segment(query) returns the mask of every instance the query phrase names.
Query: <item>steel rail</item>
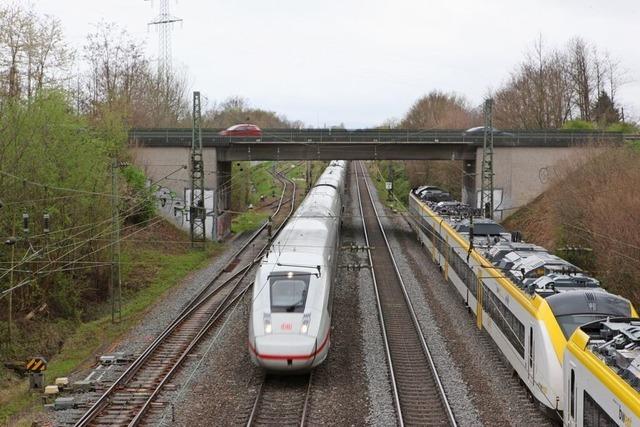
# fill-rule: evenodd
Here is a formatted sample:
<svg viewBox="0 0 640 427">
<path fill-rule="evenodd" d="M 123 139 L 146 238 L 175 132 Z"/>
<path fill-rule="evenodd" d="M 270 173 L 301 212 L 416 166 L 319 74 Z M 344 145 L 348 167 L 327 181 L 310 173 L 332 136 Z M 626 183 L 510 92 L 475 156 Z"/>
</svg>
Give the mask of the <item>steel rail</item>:
<svg viewBox="0 0 640 427">
<path fill-rule="evenodd" d="M 400 400 L 398 391 L 398 387 L 395 376 L 389 343 L 386 331 L 386 327 L 382 310 L 382 306 L 378 289 L 377 281 L 375 272 L 373 268 L 373 261 L 370 249 L 367 250 L 367 251 L 371 274 L 375 292 L 378 311 L 378 315 L 381 326 L 387 361 L 389 368 L 389 372 L 393 393 L 398 424 L 403 427 L 404 423 L 402 416 L 402 409 L 400 405 Z M 369 248 L 369 238 L 365 221 L 362 201 L 361 197 L 357 166 L 354 164 L 356 175 L 356 191 L 365 240 L 366 247 Z"/>
<path fill-rule="evenodd" d="M 368 197 L 374 212 L 377 224 L 385 243 L 386 248 L 392 262 L 393 268 L 413 323 L 417 337 L 418 337 L 438 390 L 439 395 L 447 417 L 448 421 L 451 426 L 458 426 L 456 421 L 434 362 L 415 312 L 411 299 L 409 296 L 401 274 L 383 226 L 369 185 L 366 176 L 363 165 L 359 161 L 359 165 L 361 171 Z M 366 225 L 362 202 L 360 195 L 360 188 L 358 183 L 358 197 L 367 247 L 369 247 L 369 240 L 366 231 Z M 374 278 L 374 284 L 380 317 L 384 317 L 376 280 Z M 374 275 L 371 252 L 368 248 L 369 259 L 372 266 L 372 275 Z M 388 351 L 389 347 L 386 333 L 384 333 L 385 345 Z M 398 397 L 396 384 L 394 385 L 395 397 Z M 387 353 L 389 361 L 392 354 Z M 401 403 L 397 400 L 397 407 Z M 400 425 L 404 425 L 404 421 L 401 421 Z M 395 377 L 392 373 L 392 377 L 395 382 Z M 393 370 L 391 363 L 390 370 Z M 356 182 L 358 181 L 356 172 Z M 383 330 L 385 329 L 383 322 Z"/>
<path fill-rule="evenodd" d="M 209 319 L 204 325 L 169 371 L 157 386 L 134 418 L 129 424 L 129 427 L 133 427 L 139 425 L 146 412 L 155 398 L 167 382 L 179 368 L 186 357 L 190 354 L 192 350 L 208 332 L 211 327 L 215 324 L 238 299 L 246 293 L 250 286 L 245 287 L 242 291 L 229 301 L 230 298 L 250 271 L 253 266 L 257 263 L 269 244 L 266 244 L 252 262 L 244 266 L 242 276 L 237 280 L 235 285 L 219 305 Z M 289 216 L 293 213 L 295 197 L 295 183 L 288 181 L 286 177 L 280 173 L 276 173 L 274 176 L 278 175 L 283 178 L 284 189 L 286 190 L 287 181 L 291 183 L 293 190 L 291 207 L 287 217 L 275 232 L 277 233 L 284 225 Z M 276 211 L 278 213 L 282 205 L 282 199 Z"/>
<path fill-rule="evenodd" d="M 307 417 L 310 398 L 313 378 L 313 371 L 311 371 L 309 375 L 309 377 L 307 389 L 305 399 L 303 406 L 303 410 L 300 425 L 300 427 L 304 427 Z"/>
<path fill-rule="evenodd" d="M 166 338 L 196 310 L 240 275 L 244 276 L 255 263 L 258 257 L 253 262 L 246 265 L 217 287 L 207 294 L 211 286 L 224 274 L 224 270 L 232 264 L 238 256 L 246 250 L 268 225 L 266 220 L 251 237 L 234 254 L 229 261 L 190 302 L 180 313 L 154 340 L 143 352 L 100 397 L 76 423 L 76 427 L 87 426 L 108 404 L 109 398 L 119 386 L 129 381 L 144 364 Z M 275 233 L 279 232 L 293 212 L 295 201 L 296 183 L 280 174 L 282 178 L 283 188 L 278 206 L 273 215 L 278 213 L 282 207 L 288 183 L 292 184 L 292 200 L 290 212 Z M 267 248 L 268 244 L 260 250 L 260 255 Z M 240 279 L 236 285 L 242 281 Z"/>
<path fill-rule="evenodd" d="M 265 396 L 268 392 L 266 390 L 266 385 L 271 377 L 267 374 L 263 378 L 255 398 L 249 418 L 246 425 L 248 427 L 259 425 L 258 418 L 261 412 L 261 408 L 265 403 Z M 307 376 L 307 382 L 304 391 L 304 399 L 297 399 L 302 401 L 299 426 L 304 427 L 306 424 L 306 420 L 309 410 L 308 411 L 312 386 L 313 372 L 311 371 Z M 288 406 L 284 404 L 291 404 L 292 398 L 292 394 L 300 394 L 301 390 L 295 389 L 287 390 L 287 395 L 278 399 L 282 401 L 286 399 L 286 402 L 279 402 L 283 405 L 273 405 L 273 401 L 266 404 L 269 408 L 268 410 L 273 411 L 275 407 L 280 407 L 284 413 L 279 415 L 292 415 Z M 271 418 L 268 422 L 269 425 L 274 425 L 283 421 L 278 417 L 278 413 L 271 412 L 270 416 Z"/>
</svg>

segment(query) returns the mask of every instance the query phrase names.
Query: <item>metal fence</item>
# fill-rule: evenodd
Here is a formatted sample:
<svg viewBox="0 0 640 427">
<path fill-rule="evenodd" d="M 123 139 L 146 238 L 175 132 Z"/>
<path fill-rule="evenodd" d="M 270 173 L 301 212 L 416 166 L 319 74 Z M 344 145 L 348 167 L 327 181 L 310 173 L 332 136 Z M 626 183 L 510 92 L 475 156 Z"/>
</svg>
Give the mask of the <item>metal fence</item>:
<svg viewBox="0 0 640 427">
<path fill-rule="evenodd" d="M 471 145 L 482 144 L 483 133 L 466 132 L 461 130 L 447 130 L 359 129 L 355 130 L 339 129 L 264 129 L 261 137 L 231 137 L 218 135 L 219 129 L 202 129 L 203 144 L 211 146 L 226 145 L 233 142 L 310 143 L 329 143 L 333 142 L 348 143 L 458 143 Z M 563 145 L 567 146 L 600 143 L 610 143 L 619 144 L 626 140 L 639 136 L 625 135 L 620 132 L 592 131 L 536 130 L 524 131 L 513 130 L 494 133 L 494 146 L 554 146 Z M 192 135 L 191 129 L 160 128 L 158 129 L 132 129 L 129 134 L 131 142 L 147 145 L 190 146 Z"/>
</svg>

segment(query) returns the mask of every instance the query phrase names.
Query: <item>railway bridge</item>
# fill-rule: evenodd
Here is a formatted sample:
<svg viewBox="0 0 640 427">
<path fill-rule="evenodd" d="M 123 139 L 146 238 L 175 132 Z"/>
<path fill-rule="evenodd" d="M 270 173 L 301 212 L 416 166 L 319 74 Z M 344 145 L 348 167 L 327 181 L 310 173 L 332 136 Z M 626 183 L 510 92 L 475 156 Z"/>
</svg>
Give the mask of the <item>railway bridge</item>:
<svg viewBox="0 0 640 427">
<path fill-rule="evenodd" d="M 475 206 L 479 190 L 483 148 L 483 135 L 466 133 L 460 130 L 398 130 L 292 129 L 264 130 L 260 139 L 219 136 L 217 129 L 204 129 L 202 134 L 205 171 L 205 185 L 215 198 L 216 211 L 223 212 L 230 208 L 231 163 L 235 161 L 294 160 L 460 160 L 464 171 L 462 186 L 463 201 Z M 494 135 L 494 195 L 497 219 L 505 218 L 516 208 L 529 202 L 544 191 L 550 179 L 570 162 L 579 162 L 587 151 L 623 143 L 623 134 L 614 132 L 576 132 L 541 130 L 521 132 L 501 132 Z M 129 142 L 134 151 L 134 162 L 144 169 L 151 180 L 160 182 L 179 199 L 188 200 L 189 173 L 185 166 L 189 163 L 192 129 L 132 129 L 129 135 Z M 219 235 L 223 235 L 230 226 L 230 216 L 222 213 L 217 216 Z"/>
</svg>

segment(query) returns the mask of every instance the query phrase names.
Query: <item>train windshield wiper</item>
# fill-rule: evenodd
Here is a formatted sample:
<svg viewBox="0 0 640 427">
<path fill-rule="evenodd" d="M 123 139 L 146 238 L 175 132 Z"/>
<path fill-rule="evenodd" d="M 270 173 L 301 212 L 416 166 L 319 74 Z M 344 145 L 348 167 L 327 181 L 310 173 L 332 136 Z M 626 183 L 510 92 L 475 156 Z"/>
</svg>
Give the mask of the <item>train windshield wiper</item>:
<svg viewBox="0 0 640 427">
<path fill-rule="evenodd" d="M 293 312 L 297 309 L 296 308 L 300 307 L 304 305 L 304 298 L 294 304 L 286 307 L 286 312 Z"/>
</svg>

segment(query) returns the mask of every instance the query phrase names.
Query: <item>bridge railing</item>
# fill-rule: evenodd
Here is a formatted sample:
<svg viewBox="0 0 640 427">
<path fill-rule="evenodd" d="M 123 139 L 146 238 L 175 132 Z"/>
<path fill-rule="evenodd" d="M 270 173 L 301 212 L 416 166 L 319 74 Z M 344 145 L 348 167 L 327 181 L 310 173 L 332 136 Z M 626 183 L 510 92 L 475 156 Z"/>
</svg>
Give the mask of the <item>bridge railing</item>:
<svg viewBox="0 0 640 427">
<path fill-rule="evenodd" d="M 203 143 L 214 146 L 218 145 L 223 146 L 232 142 L 299 143 L 403 143 L 460 143 L 472 145 L 482 144 L 484 137 L 482 133 L 471 133 L 459 130 L 436 130 L 430 129 L 420 130 L 398 129 L 359 129 L 355 130 L 341 129 L 264 129 L 261 138 L 230 137 L 218 135 L 219 129 L 202 129 Z M 577 145 L 595 143 L 622 143 L 626 136 L 619 132 L 590 131 L 537 130 L 529 131 L 507 130 L 494 133 L 494 143 L 498 146 L 532 146 Z M 164 128 L 162 129 L 131 129 L 130 140 L 141 144 L 187 146 L 191 143 L 192 129 Z"/>
</svg>

